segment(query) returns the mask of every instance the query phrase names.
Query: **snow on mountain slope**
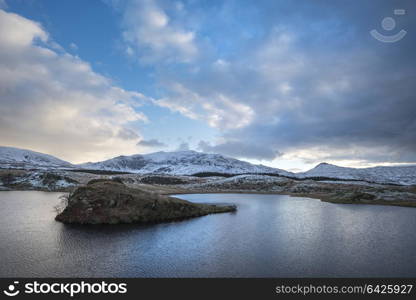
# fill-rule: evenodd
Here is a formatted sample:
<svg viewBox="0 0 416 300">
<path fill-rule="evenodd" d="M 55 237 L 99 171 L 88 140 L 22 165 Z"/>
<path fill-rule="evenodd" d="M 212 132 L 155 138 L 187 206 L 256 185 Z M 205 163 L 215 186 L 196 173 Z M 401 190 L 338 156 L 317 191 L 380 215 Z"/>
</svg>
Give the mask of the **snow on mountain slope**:
<svg viewBox="0 0 416 300">
<path fill-rule="evenodd" d="M 11 147 L 0 146 L 0 168 L 22 168 L 26 169 L 31 168 L 67 168 L 74 167 L 70 163 L 62 160 L 50 155 L 28 150 Z"/>
<path fill-rule="evenodd" d="M 120 156 L 101 162 L 80 164 L 76 167 L 88 169 L 122 171 L 143 174 L 152 173 L 176 175 L 192 175 L 197 173 L 208 172 L 235 174 L 256 174 L 263 173 L 276 174 L 301 179 L 305 178 L 322 177 L 341 180 L 357 180 L 369 182 L 388 184 L 416 185 L 416 166 L 405 166 L 362 168 L 349 168 L 323 163 L 306 172 L 296 174 L 279 169 L 260 165 L 255 165 L 218 154 L 210 154 L 193 151 L 180 151 L 176 152 L 159 152 L 142 155 Z M 64 168 L 72 168 L 76 166 L 53 156 L 19 148 L 0 146 L 0 168 L 22 168 L 26 169 L 33 168 L 43 169 Z"/>
<path fill-rule="evenodd" d="M 283 170 L 259 165 L 254 165 L 246 162 L 216 154 L 210 154 L 193 151 L 178 151 L 176 152 L 159 152 L 143 155 L 121 156 L 101 162 L 80 164 L 79 167 L 90 169 L 133 172 L 142 174 L 147 173 L 155 173 L 177 175 L 190 175 L 203 172 L 213 172 L 234 174 L 251 173 L 270 173 L 289 176 L 293 176 L 294 174 Z"/>
<path fill-rule="evenodd" d="M 297 173 L 296 177 L 300 178 L 313 177 L 324 177 L 347 180 L 360 180 L 369 182 L 384 183 L 407 185 L 411 185 L 416 184 L 416 166 L 391 166 L 387 167 L 383 166 L 368 168 L 353 168 L 341 167 L 334 165 L 325 163 L 321 163 L 314 168 L 304 173 Z"/>
</svg>

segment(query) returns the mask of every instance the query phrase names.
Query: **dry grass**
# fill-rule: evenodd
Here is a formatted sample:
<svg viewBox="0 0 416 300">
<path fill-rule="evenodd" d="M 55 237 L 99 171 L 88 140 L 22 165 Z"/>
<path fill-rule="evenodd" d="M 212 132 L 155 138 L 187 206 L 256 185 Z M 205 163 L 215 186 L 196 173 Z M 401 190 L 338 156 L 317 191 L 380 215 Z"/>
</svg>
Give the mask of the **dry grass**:
<svg viewBox="0 0 416 300">
<path fill-rule="evenodd" d="M 231 212 L 236 210 L 236 206 L 222 206 L 193 203 L 180 199 L 129 187 L 119 182 L 100 180 L 78 188 L 68 197 L 68 204 L 62 212 L 56 216 L 56 220 L 68 223 L 95 224 L 136 223 L 153 223 L 170 221 L 206 215 L 213 213 Z"/>
</svg>

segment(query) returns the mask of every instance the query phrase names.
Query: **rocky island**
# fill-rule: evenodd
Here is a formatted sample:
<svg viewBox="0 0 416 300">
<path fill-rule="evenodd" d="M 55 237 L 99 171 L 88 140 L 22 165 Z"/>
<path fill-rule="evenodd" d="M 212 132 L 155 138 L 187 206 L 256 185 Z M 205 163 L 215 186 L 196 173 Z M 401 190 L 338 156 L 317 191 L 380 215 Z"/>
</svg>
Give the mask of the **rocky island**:
<svg viewBox="0 0 416 300">
<path fill-rule="evenodd" d="M 141 223 L 155 223 L 179 220 L 216 213 L 233 212 L 237 210 L 234 205 L 222 206 L 207 204 L 192 203 L 188 201 L 135 188 L 128 187 L 120 181 L 112 180 L 99 179 L 90 181 L 87 185 L 78 187 L 65 198 L 65 205 L 62 211 L 56 216 L 56 220 L 66 223 L 93 224 Z"/>
</svg>

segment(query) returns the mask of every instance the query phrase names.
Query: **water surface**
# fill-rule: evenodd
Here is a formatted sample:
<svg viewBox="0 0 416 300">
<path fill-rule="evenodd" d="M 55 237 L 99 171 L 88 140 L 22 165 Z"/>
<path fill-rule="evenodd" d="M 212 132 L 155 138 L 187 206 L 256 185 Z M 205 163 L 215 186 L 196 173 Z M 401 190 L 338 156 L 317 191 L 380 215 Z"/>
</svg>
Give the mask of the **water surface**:
<svg viewBox="0 0 416 300">
<path fill-rule="evenodd" d="M 53 206 L 57 204 L 59 193 L 0 191 L 0 277 L 34 276 L 47 277 L 104 277 L 288 277 L 387 277 L 416 276 L 416 209 L 403 207 L 331 204 L 312 199 L 291 197 L 282 195 L 228 194 L 181 195 L 177 197 L 197 202 L 235 203 L 238 207 L 237 213 L 216 214 L 184 221 L 149 226 L 133 225 L 81 226 L 65 225 L 55 221 Z"/>
</svg>

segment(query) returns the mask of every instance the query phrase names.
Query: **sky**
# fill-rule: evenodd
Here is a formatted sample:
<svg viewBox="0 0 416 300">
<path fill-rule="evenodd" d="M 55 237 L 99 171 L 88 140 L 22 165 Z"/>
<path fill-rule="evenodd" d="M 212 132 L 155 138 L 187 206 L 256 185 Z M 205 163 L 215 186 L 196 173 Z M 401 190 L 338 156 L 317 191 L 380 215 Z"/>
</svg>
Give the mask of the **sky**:
<svg viewBox="0 0 416 300">
<path fill-rule="evenodd" d="M 412 0 L 348 1 L 334 0 L 262 1 L 230 0 L 224 1 L 168 0 L 0 0 L 0 144 L 48 153 L 74 163 L 107 159 L 115 156 L 160 151 L 193 150 L 221 154 L 252 162 L 294 171 L 306 170 L 323 161 L 343 166 L 358 167 L 410 164 L 416 163 L 416 34 L 416 2 Z M 399 40 L 387 43 L 370 35 L 374 29 L 383 37 L 395 37 L 404 29 L 405 35 Z"/>
</svg>

